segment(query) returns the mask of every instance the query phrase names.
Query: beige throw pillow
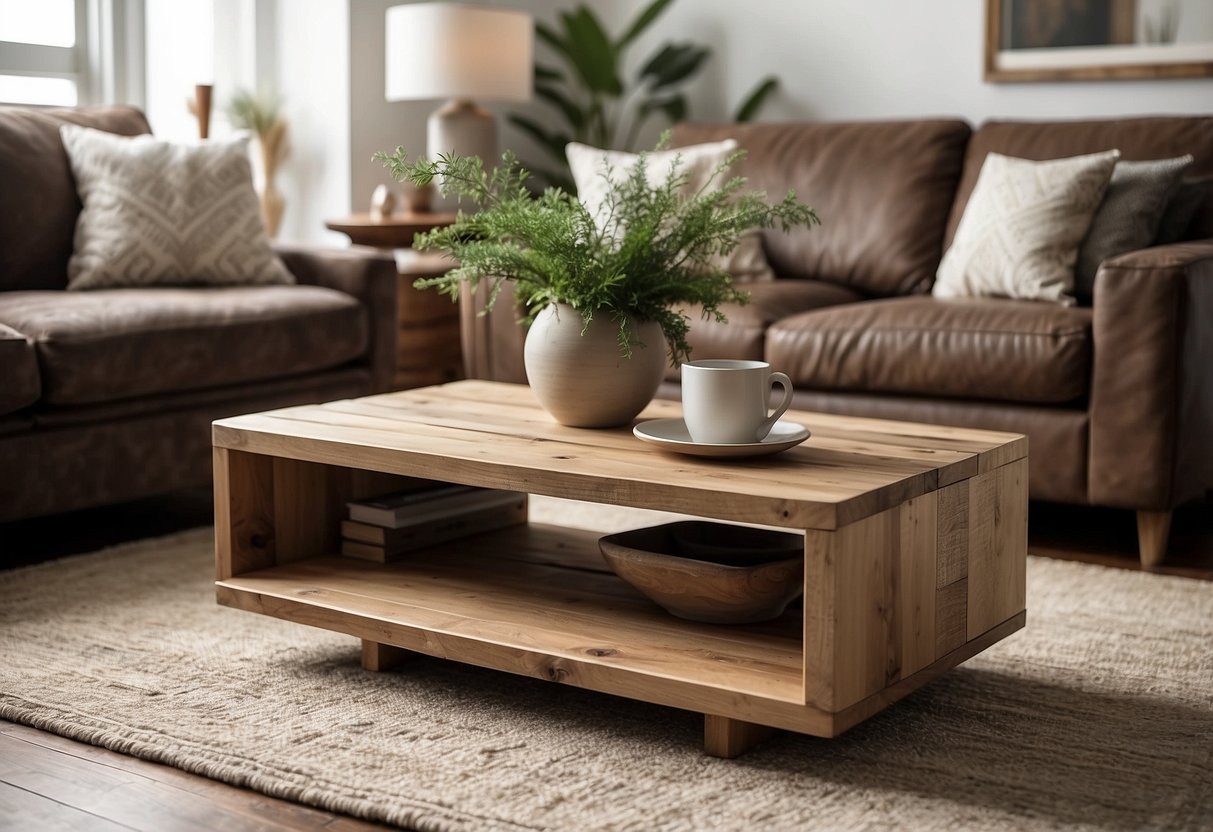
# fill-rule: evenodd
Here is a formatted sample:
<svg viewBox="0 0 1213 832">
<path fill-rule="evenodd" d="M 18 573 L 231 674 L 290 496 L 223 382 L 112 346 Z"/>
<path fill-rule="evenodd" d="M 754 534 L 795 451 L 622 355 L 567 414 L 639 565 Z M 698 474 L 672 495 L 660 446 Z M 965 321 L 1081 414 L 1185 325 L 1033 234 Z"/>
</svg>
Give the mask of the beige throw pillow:
<svg viewBox="0 0 1213 832">
<path fill-rule="evenodd" d="M 566 145 L 566 155 L 580 199 L 601 228 L 608 218 L 607 199 L 611 182 L 624 180 L 640 158 L 638 154 L 619 151 L 608 151 L 573 142 Z M 648 153 L 647 179 L 650 185 L 658 187 L 669 179 L 675 160 L 679 160 L 679 170 L 688 176 L 685 193 L 694 194 L 707 183 L 714 170 L 740 147 L 735 140 L 728 140 Z M 740 281 L 775 279 L 763 251 L 759 228 L 741 235 L 736 248 L 729 254 L 718 259 L 718 267 Z M 716 184 L 720 184 L 725 180 L 718 178 Z"/>
<path fill-rule="evenodd" d="M 74 250 L 68 266 L 69 290 L 162 285 L 286 284 L 295 281 L 271 248 L 263 226 L 247 153 L 247 138 L 182 146 L 149 136 L 125 137 L 73 125 L 63 125 L 61 133 L 83 207 L 76 226 Z"/>
<path fill-rule="evenodd" d="M 1082 156 L 1038 162 L 989 153 L 984 163 L 953 240 L 940 265 L 933 291 L 935 297 L 992 296 L 1053 301 L 1073 305 L 1074 270 L 1079 245 L 1088 231 L 1120 153 L 1114 150 Z"/>
</svg>

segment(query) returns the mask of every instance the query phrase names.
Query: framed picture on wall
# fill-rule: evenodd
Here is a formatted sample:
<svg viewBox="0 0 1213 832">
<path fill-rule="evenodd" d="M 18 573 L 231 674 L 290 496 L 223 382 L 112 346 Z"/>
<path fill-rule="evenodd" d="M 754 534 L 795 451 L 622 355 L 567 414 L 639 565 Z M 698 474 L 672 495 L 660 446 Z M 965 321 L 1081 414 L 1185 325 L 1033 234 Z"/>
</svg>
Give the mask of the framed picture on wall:
<svg viewBox="0 0 1213 832">
<path fill-rule="evenodd" d="M 986 0 L 985 80 L 997 82 L 1012 81 L 1089 80 L 1213 76 L 1213 3 L 1209 0 Z"/>
</svg>

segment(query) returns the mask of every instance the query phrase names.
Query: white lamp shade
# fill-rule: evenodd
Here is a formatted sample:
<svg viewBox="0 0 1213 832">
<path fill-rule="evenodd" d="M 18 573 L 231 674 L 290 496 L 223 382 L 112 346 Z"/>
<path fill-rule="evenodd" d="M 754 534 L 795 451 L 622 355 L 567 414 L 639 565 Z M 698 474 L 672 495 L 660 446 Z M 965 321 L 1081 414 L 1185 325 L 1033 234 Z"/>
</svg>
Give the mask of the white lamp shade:
<svg viewBox="0 0 1213 832">
<path fill-rule="evenodd" d="M 390 101 L 429 99 L 467 99 L 521 101 L 529 98 L 532 90 L 533 21 L 530 15 L 521 11 L 435 2 L 389 7 L 386 12 L 386 98 Z"/>
</svg>

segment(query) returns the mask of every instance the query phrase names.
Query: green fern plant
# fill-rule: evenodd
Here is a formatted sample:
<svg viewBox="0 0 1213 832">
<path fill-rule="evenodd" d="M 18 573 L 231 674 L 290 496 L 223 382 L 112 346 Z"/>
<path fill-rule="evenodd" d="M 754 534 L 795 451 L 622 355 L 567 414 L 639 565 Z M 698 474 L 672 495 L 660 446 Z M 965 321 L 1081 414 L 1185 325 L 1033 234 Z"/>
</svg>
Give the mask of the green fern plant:
<svg viewBox="0 0 1213 832">
<path fill-rule="evenodd" d="M 554 111 L 551 117 L 540 120 L 514 113 L 508 119 L 538 143 L 554 166 L 536 171 L 550 184 L 575 192 L 565 158 L 565 145 L 573 140 L 605 149 L 632 150 L 645 123 L 658 114 L 671 123 L 689 118 L 689 104 L 683 89 L 711 56 L 710 48 L 690 42 L 665 42 L 642 63 L 629 84 L 625 82 L 624 61 L 630 47 L 674 1 L 656 0 L 639 12 L 620 36 L 610 37 L 588 4 L 560 13 L 556 27 L 536 22 L 536 38 L 547 44 L 565 66 L 558 67 L 536 62 L 534 95 Z M 733 115 L 733 121 L 743 122 L 752 119 L 779 84 L 775 77 L 767 77 L 756 85 Z"/>
<path fill-rule="evenodd" d="M 417 288 L 435 288 L 458 299 L 463 283 L 473 288 L 485 280 L 491 284 L 488 305 L 491 309 L 504 282 L 512 282 L 529 321 L 549 304 L 564 303 L 579 311 L 587 327 L 594 316 L 607 315 L 619 324 L 620 351 L 630 355 L 632 322 L 656 321 L 661 327 L 673 364 L 689 356 L 688 317 L 680 307 L 701 306 L 705 317 L 725 322 L 720 305 L 749 299 L 719 266 L 717 258 L 734 250 L 742 233 L 754 228 L 809 226 L 820 222 L 812 208 L 799 202 L 791 190 L 781 201 L 769 205 L 762 191 L 746 191 L 744 177 L 721 178 L 745 152 L 740 150 L 715 169 L 709 181 L 694 193 L 686 193 L 689 177 L 678 160 L 665 183 L 652 187 L 647 180 L 648 156 L 646 152 L 626 176 L 613 176 L 610 168 L 603 171 L 610 188 L 603 217 L 594 218 L 575 196 L 552 186 L 535 198 L 527 187 L 531 175 L 508 151 L 490 172 L 477 157 L 442 155 L 436 160 L 410 159 L 401 147 L 392 153 L 375 153 L 398 181 L 408 180 L 420 186 L 439 180 L 442 192 L 475 202 L 480 210 L 459 214 L 454 225 L 417 236 L 414 248 L 448 251 L 460 264 L 444 276 L 416 281 Z M 657 148 L 666 147 L 668 134 Z"/>
</svg>

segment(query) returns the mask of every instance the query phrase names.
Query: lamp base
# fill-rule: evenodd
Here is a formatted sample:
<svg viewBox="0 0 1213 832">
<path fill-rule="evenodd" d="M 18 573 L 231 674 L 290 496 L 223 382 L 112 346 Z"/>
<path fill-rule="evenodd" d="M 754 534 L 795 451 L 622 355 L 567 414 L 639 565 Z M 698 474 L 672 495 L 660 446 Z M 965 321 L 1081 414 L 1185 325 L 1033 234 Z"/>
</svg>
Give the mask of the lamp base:
<svg viewBox="0 0 1213 832">
<path fill-rule="evenodd" d="M 427 121 L 427 150 L 430 160 L 437 160 L 439 153 L 451 153 L 461 156 L 478 156 L 483 162 L 486 169 L 494 167 L 497 160 L 497 138 L 496 119 L 493 114 L 468 99 L 452 99 L 441 108 L 430 115 Z"/>
</svg>

